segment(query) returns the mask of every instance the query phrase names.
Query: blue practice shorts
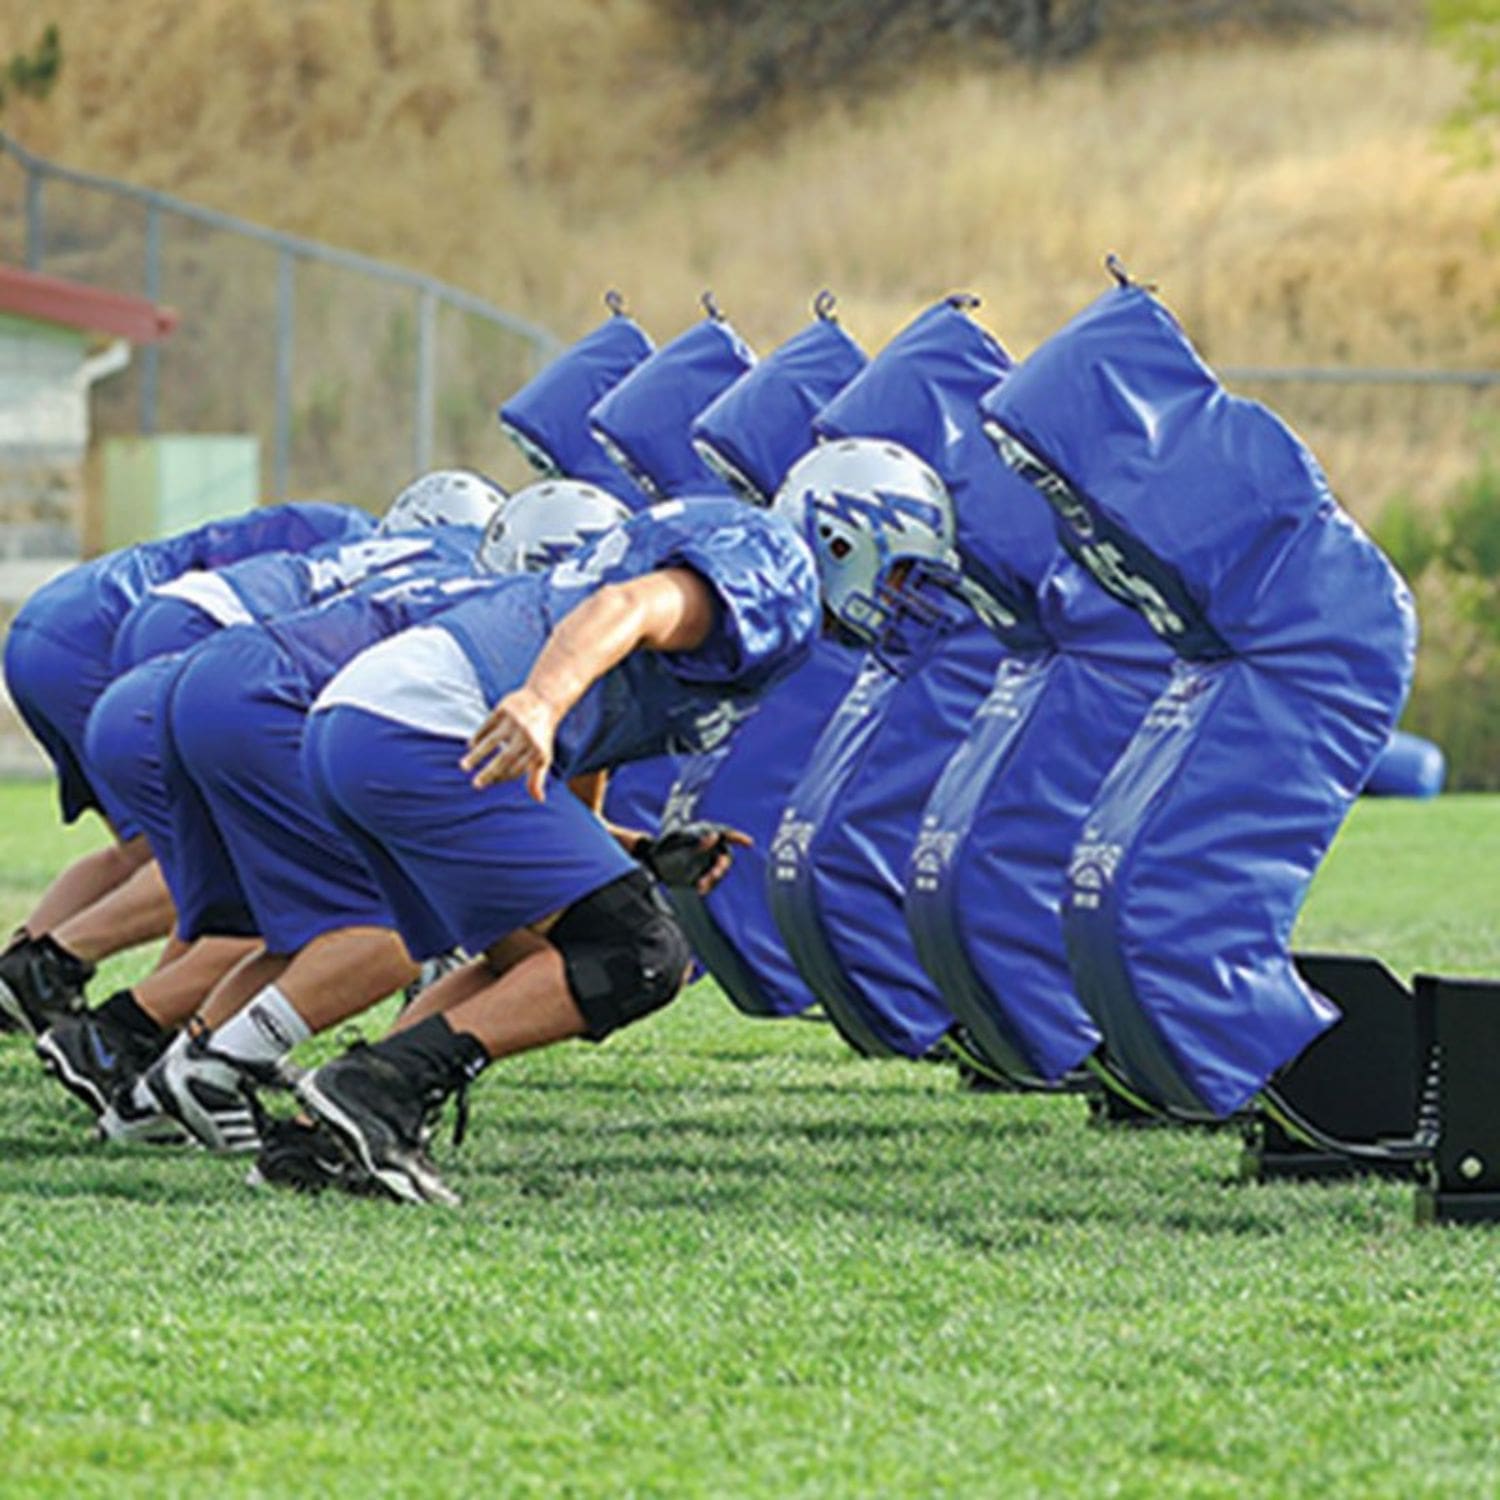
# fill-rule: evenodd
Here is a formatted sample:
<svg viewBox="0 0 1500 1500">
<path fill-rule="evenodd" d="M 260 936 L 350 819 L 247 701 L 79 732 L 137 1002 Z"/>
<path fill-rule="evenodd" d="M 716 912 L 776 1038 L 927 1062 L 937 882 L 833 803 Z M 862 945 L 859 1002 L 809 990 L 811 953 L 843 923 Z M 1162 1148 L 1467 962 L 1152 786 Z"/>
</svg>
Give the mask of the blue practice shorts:
<svg viewBox="0 0 1500 1500">
<path fill-rule="evenodd" d="M 118 675 L 155 658 L 185 651 L 222 629 L 222 625 L 203 609 L 188 601 L 168 595 L 150 595 L 131 610 L 116 633 L 112 650 L 113 670 Z"/>
<path fill-rule="evenodd" d="M 183 660 L 181 655 L 155 657 L 119 677 L 102 693 L 89 717 L 84 744 L 85 754 L 96 785 L 129 813 L 134 823 L 144 831 L 154 856 L 165 872 L 175 864 L 171 840 L 173 791 L 169 784 L 169 770 L 174 763 L 167 734 L 166 704 Z"/>
<path fill-rule="evenodd" d="M 412 956 L 421 961 L 459 944 L 475 955 L 512 932 L 559 911 L 639 867 L 559 779 L 549 783 L 545 802 L 535 803 L 518 780 L 476 791 L 458 764 L 465 742 L 395 722 L 349 705 L 339 705 L 311 714 L 304 742 L 304 767 L 314 794 L 358 846 L 383 891 Z"/>
<path fill-rule="evenodd" d="M 310 696 L 304 674 L 273 639 L 255 626 L 228 627 L 192 652 L 178 675 L 170 701 L 170 737 L 194 794 L 174 804 L 173 830 L 180 863 L 211 856 L 216 844 L 226 850 L 258 933 L 271 953 L 294 953 L 323 933 L 354 926 L 393 928 L 396 924 L 365 864 L 313 799 L 302 776 L 300 749 Z M 182 916 L 185 937 L 219 929 L 208 924 L 200 905 Z"/>
<path fill-rule="evenodd" d="M 53 607 L 46 588 L 25 604 L 7 634 L 4 663 L 7 688 L 21 716 L 52 762 L 58 777 L 61 814 L 69 824 L 90 808 L 100 810 L 122 841 L 141 832 L 126 808 L 117 802 L 89 776 L 84 745 L 88 718 L 96 702 L 112 680 L 110 652 L 113 632 L 87 613 L 86 603 L 67 595 L 68 608 Z"/>
</svg>

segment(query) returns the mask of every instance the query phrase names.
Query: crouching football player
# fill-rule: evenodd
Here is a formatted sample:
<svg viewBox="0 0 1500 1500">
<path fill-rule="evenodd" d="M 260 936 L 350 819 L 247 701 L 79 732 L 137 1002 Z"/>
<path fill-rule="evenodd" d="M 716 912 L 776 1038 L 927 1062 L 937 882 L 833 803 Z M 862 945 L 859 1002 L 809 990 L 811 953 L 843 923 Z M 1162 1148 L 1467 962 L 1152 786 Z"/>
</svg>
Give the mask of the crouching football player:
<svg viewBox="0 0 1500 1500">
<path fill-rule="evenodd" d="M 302 755 L 315 793 L 367 859 L 414 957 L 436 953 L 454 937 L 482 959 L 430 988 L 408 1024 L 379 1043 L 355 1048 L 301 1080 L 299 1096 L 388 1195 L 406 1201 L 455 1201 L 422 1146 L 427 1112 L 498 1058 L 572 1038 L 600 1040 L 668 1003 L 680 987 L 692 955 L 676 921 L 648 878 L 595 816 L 559 787 L 558 781 L 670 751 L 701 751 L 723 739 L 775 681 L 802 661 L 821 622 L 817 577 L 807 545 L 785 521 L 730 499 L 663 504 L 631 517 L 550 573 L 516 580 L 360 654 L 326 687 L 309 719 Z"/>
</svg>

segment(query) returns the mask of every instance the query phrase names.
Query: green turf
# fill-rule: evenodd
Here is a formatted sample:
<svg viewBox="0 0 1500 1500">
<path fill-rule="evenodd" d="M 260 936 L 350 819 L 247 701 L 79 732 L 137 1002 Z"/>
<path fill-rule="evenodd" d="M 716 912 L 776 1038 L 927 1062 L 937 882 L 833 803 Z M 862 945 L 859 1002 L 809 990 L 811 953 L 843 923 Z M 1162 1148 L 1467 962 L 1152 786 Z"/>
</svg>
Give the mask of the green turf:
<svg viewBox="0 0 1500 1500">
<path fill-rule="evenodd" d="M 1410 1188 L 1380 1183 L 1258 1187 L 1233 1182 L 1238 1146 L 1228 1134 L 1099 1132 L 1086 1127 L 1080 1102 L 963 1094 L 940 1069 L 859 1061 L 812 1024 L 747 1022 L 704 985 L 665 1014 L 600 1050 L 577 1046 L 495 1070 L 478 1092 L 472 1137 L 450 1166 L 468 1204 L 456 1213 L 250 1194 L 238 1165 L 181 1153 L 112 1152 L 88 1140 L 81 1109 L 45 1082 L 14 1039 L 0 1045 L 0 1495 L 372 1496 L 1483 1495 L 1500 1484 L 1500 1239 L 1490 1231 L 1413 1228 Z M 1500 973 L 1500 798 L 1361 806 L 1317 884 L 1300 939 L 1306 946 L 1376 949 L 1398 968 Z M 49 870 L 90 839 L 58 836 L 42 789 L 0 787 L 0 918 L 17 918 Z"/>
</svg>

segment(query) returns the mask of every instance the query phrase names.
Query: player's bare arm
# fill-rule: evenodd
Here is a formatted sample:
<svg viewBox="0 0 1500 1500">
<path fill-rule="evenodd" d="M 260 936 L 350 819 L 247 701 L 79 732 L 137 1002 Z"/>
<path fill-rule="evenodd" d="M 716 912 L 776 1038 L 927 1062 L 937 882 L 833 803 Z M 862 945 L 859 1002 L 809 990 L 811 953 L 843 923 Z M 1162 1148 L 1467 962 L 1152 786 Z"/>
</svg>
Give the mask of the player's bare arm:
<svg viewBox="0 0 1500 1500">
<path fill-rule="evenodd" d="M 687 651 L 703 643 L 713 625 L 716 605 L 711 589 L 698 574 L 688 569 L 670 568 L 599 589 L 561 621 L 551 633 L 524 685 L 503 697 L 473 737 L 460 765 L 472 772 L 475 788 L 524 777 L 532 797 L 542 801 L 557 726 L 594 682 L 636 650 Z"/>
</svg>

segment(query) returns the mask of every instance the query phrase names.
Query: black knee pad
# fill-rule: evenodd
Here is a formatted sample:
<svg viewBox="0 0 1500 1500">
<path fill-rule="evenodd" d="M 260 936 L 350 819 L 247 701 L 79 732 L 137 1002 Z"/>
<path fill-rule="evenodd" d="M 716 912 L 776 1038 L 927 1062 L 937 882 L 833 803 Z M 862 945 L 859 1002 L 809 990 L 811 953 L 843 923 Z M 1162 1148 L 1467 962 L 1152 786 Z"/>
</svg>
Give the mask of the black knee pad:
<svg viewBox="0 0 1500 1500">
<path fill-rule="evenodd" d="M 693 953 L 668 905 L 642 870 L 627 874 L 572 904 L 545 935 L 563 957 L 570 992 L 586 1022 L 588 1039 L 598 1041 L 666 1005 L 679 992 Z"/>
</svg>

